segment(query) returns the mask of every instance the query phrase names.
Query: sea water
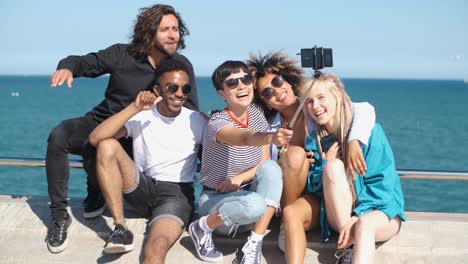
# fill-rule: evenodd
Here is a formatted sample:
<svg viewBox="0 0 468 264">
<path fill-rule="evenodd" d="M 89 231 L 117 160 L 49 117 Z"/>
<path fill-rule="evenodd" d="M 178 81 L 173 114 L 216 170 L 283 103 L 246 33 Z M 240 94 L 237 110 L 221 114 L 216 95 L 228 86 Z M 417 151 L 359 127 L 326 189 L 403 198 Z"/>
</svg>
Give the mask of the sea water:
<svg viewBox="0 0 468 264">
<path fill-rule="evenodd" d="M 369 102 L 374 106 L 378 122 L 382 125 L 392 146 L 398 169 L 438 170 L 449 171 L 468 171 L 468 85 L 462 81 L 426 80 L 347 79 L 343 79 L 347 90 L 354 102 Z M 92 79 L 80 78 L 75 80 L 71 89 L 64 86 L 51 89 L 49 76 L 0 76 L 0 157 L 23 157 L 45 158 L 48 134 L 61 120 L 81 116 L 102 100 L 107 83 L 108 77 Z M 468 212 L 468 206 L 465 201 L 468 194 L 468 181 L 401 180 L 405 196 L 406 210 L 419 211 Z M 47 195 L 47 183 L 44 168 L 16 167 L 2 166 L 0 170 L 0 194 L 25 195 Z M 200 110 L 206 113 L 214 109 L 224 109 L 225 102 L 218 96 L 208 77 L 198 77 L 197 82 Z M 82 169 L 71 169 L 69 197 L 85 197 L 86 176 Z M 76 156 L 71 156 L 72 160 L 81 158 Z"/>
</svg>

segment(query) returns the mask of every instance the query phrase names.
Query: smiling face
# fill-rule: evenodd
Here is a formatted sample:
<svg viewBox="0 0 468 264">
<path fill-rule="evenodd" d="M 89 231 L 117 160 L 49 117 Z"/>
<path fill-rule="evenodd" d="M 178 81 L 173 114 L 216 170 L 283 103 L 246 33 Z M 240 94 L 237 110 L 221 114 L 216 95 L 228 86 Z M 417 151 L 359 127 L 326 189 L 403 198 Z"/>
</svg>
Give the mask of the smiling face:
<svg viewBox="0 0 468 264">
<path fill-rule="evenodd" d="M 281 75 L 273 74 L 269 73 L 264 76 L 259 78 L 256 84 L 257 88 L 257 92 L 261 100 L 265 102 L 268 106 L 276 110 L 280 111 L 285 108 L 294 104 L 296 100 L 294 93 L 290 84 L 283 79 Z"/>
<path fill-rule="evenodd" d="M 305 103 L 308 114 L 315 120 L 317 124 L 325 126 L 330 134 L 334 124 L 334 117 L 336 113 L 337 107 L 337 99 L 336 95 L 332 93 L 329 87 L 330 83 L 326 82 L 322 82 L 315 85 L 307 99 Z"/>
<path fill-rule="evenodd" d="M 163 99 L 158 105 L 158 109 L 161 114 L 166 117 L 175 117 L 180 113 L 181 109 L 187 98 L 188 94 L 184 94 L 182 87 L 185 85 L 189 84 L 189 77 L 185 71 L 178 70 L 178 71 L 165 72 L 158 80 L 158 83 L 155 88 Z M 177 85 L 178 89 L 173 93 L 168 88 L 172 85 Z"/>
<path fill-rule="evenodd" d="M 173 14 L 169 14 L 162 17 L 161 21 L 155 35 L 154 48 L 163 54 L 170 56 L 175 54 L 178 48 L 179 44 L 180 37 L 179 24 L 177 18 Z"/>
<path fill-rule="evenodd" d="M 240 68 L 239 72 L 230 74 L 224 81 L 222 85 L 223 89 L 218 90 L 218 94 L 225 100 L 229 108 L 247 108 L 252 101 L 253 97 L 253 83 L 246 84 L 241 80 L 237 78 L 243 77 L 248 74 L 241 69 Z M 234 87 L 229 87 L 226 82 L 232 79 L 238 79 L 238 85 Z"/>
</svg>

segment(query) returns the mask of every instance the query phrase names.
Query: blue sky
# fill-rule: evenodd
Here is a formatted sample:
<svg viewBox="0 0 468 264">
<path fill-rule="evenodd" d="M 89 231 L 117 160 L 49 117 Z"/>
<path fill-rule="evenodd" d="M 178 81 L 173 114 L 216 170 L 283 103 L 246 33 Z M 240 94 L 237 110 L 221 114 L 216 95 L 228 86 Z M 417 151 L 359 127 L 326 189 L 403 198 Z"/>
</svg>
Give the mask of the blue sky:
<svg viewBox="0 0 468 264">
<path fill-rule="evenodd" d="M 405 1 L 401 0 L 385 1 L 281 1 L 277 0 L 261 1 L 246 0 L 230 1 L 161 1 L 175 7 L 181 14 L 191 33 L 187 40 L 187 48 L 181 52 L 192 61 L 197 75 L 208 76 L 217 65 L 228 59 L 246 59 L 250 53 L 266 52 L 280 49 L 299 60 L 296 54 L 301 49 L 316 45 L 333 48 L 335 67 L 331 70 L 344 77 L 443 79 L 468 79 L 468 2 L 451 0 Z M 0 74 L 51 74 L 61 58 L 71 54 L 78 55 L 101 49 L 116 43 L 128 42 L 139 8 L 152 5 L 158 2 L 137 0 L 127 1 L 95 0 L 65 1 L 1 0 L 0 5 Z"/>
</svg>

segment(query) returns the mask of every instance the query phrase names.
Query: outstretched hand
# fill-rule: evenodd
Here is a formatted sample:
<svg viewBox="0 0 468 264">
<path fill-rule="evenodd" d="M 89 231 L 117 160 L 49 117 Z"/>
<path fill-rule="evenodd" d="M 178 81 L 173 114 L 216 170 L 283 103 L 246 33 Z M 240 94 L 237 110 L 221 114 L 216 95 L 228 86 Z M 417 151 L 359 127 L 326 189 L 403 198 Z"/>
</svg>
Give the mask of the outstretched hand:
<svg viewBox="0 0 468 264">
<path fill-rule="evenodd" d="M 51 82 L 50 86 L 53 88 L 55 88 L 58 84 L 59 86 L 61 85 L 65 82 L 67 83 L 67 87 L 70 88 L 72 87 L 73 79 L 74 81 L 73 75 L 71 71 L 67 69 L 60 69 L 56 71 L 55 71 L 51 78 Z"/>
<path fill-rule="evenodd" d="M 285 128 L 279 128 L 276 132 L 273 137 L 272 143 L 275 145 L 280 146 L 284 146 L 288 145 L 293 135 L 293 131 L 289 129 Z"/>
<path fill-rule="evenodd" d="M 354 215 L 348 221 L 345 225 L 340 231 L 340 234 L 338 240 L 338 249 L 344 249 L 350 246 L 354 241 L 354 226 L 357 221 L 358 221 L 358 217 Z"/>
<path fill-rule="evenodd" d="M 364 176 L 366 172 L 367 168 L 367 166 L 365 160 L 363 156 L 363 153 L 358 140 L 355 139 L 348 142 L 347 149 L 347 156 L 346 160 L 347 174 L 351 176 L 355 179 L 355 176 L 354 171 L 356 171 L 360 176 Z"/>
<path fill-rule="evenodd" d="M 149 91 L 141 91 L 137 96 L 134 102 L 134 104 L 138 109 L 143 110 L 148 110 L 152 108 L 155 104 L 162 100 L 162 97 L 158 96 L 157 96 L 153 93 Z"/>
</svg>

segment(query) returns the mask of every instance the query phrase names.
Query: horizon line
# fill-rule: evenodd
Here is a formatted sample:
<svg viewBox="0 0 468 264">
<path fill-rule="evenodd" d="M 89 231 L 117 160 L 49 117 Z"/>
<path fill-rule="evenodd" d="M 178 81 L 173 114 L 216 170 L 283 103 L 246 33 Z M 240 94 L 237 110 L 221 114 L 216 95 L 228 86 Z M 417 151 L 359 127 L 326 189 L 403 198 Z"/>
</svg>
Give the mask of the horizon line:
<svg viewBox="0 0 468 264">
<path fill-rule="evenodd" d="M 431 78 L 409 77 L 358 77 L 342 76 L 344 77 L 340 77 L 340 79 L 356 79 L 379 80 L 412 80 L 419 81 L 423 80 L 430 81 L 459 81 L 468 82 L 468 78 L 463 79 L 463 78 Z M 46 74 L 1 74 L 0 72 L 0 77 L 49 77 L 52 75 Z M 196 78 L 211 78 L 211 76 L 205 75 L 198 75 L 200 76 L 196 76 Z M 107 74 L 94 78 L 88 78 L 89 79 L 104 78 L 108 78 Z M 88 77 L 77 77 L 80 78 L 86 78 Z"/>
</svg>

